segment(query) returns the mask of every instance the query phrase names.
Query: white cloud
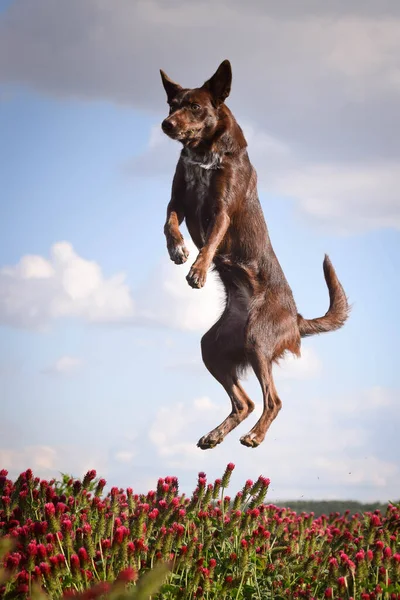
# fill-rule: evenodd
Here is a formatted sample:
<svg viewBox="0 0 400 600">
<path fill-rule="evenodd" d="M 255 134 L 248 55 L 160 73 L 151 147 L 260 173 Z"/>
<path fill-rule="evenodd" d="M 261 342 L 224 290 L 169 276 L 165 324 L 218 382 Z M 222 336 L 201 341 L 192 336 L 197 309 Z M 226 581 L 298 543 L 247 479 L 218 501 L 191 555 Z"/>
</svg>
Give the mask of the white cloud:
<svg viewBox="0 0 400 600">
<path fill-rule="evenodd" d="M 124 275 L 120 274 L 105 279 L 98 264 L 79 257 L 69 242 L 59 242 L 52 246 L 49 260 L 39 256 L 25 255 L 16 266 L 0 268 L 0 322 L 16 326 L 37 329 L 45 327 L 51 320 L 63 317 L 74 317 L 95 322 L 110 322 L 123 320 L 133 316 L 134 306 Z"/>
<path fill-rule="evenodd" d="M 202 412 L 205 411 L 211 411 L 215 410 L 216 406 L 212 402 L 209 397 L 205 396 L 201 397 L 194 400 L 193 404 L 195 408 L 196 409 Z"/>
<path fill-rule="evenodd" d="M 400 185 L 400 161 L 369 160 L 349 163 L 312 161 L 301 158 L 295 148 L 267 135 L 250 124 L 245 124 L 243 128 L 248 141 L 250 155 L 258 172 L 260 187 L 265 193 L 277 194 L 291 198 L 296 202 L 298 210 L 316 223 L 343 233 L 381 228 L 389 228 L 400 229 L 400 196 L 398 192 Z"/>
<path fill-rule="evenodd" d="M 55 462 L 57 454 L 54 448 L 47 446 L 30 446 L 17 450 L 8 450 L 0 447 L 0 463 L 6 467 L 10 466 L 15 471 L 21 471 L 27 468 L 27 465 L 33 465 L 33 468 L 39 472 L 47 472 L 55 468 Z"/>
<path fill-rule="evenodd" d="M 179 268 L 168 259 L 166 250 L 164 257 L 134 298 L 122 273 L 106 279 L 98 263 L 81 258 L 69 243 L 63 241 L 52 246 L 49 260 L 40 256 L 23 256 L 16 266 L 0 268 L 0 323 L 23 328 L 43 329 L 56 319 L 69 317 L 95 323 L 154 324 L 188 331 L 203 330 L 216 320 L 221 309 L 221 293 L 215 274 L 209 273 L 206 285 L 202 290 L 193 290 L 188 284 L 185 277 L 197 254 L 194 244 L 187 240 L 191 253 L 190 262 Z M 59 372 L 73 366 L 62 363 L 51 370 Z"/>
<path fill-rule="evenodd" d="M 215 405 L 208 397 L 202 397 L 194 400 L 191 404 L 179 402 L 169 407 L 162 407 L 158 410 L 154 421 L 149 430 L 148 438 L 156 448 L 159 456 L 166 459 L 168 467 L 182 467 L 193 468 L 193 461 L 201 462 L 203 451 L 196 447 L 196 441 L 193 437 L 193 427 L 199 420 L 203 423 L 213 419 L 226 417 L 224 407 Z"/>
<path fill-rule="evenodd" d="M 186 280 L 186 276 L 197 255 L 198 251 L 187 235 L 184 240 L 190 253 L 187 263 L 179 266 L 175 265 L 167 258 L 163 259 L 154 273 L 149 278 L 145 285 L 139 290 L 137 295 L 138 313 L 140 317 L 153 323 L 157 323 L 179 329 L 191 331 L 204 331 L 214 323 L 222 312 L 223 302 L 222 288 L 215 273 L 209 271 L 204 289 L 194 289 L 189 286 Z"/>
<path fill-rule="evenodd" d="M 107 466 L 107 462 L 104 451 L 98 448 L 81 447 L 76 445 L 69 446 L 29 445 L 21 447 L 17 449 L 4 447 L 0 447 L 0 465 L 9 471 L 9 476 L 12 478 L 17 477 L 20 473 L 28 468 L 31 468 L 35 476 L 45 478 L 60 477 L 60 473 L 65 472 L 78 477 L 82 477 L 88 470 L 95 469 L 100 473 L 104 473 Z"/>
<path fill-rule="evenodd" d="M 340 162 L 327 162 L 306 160 L 299 155 L 295 148 L 273 138 L 249 124 L 245 124 L 243 128 L 248 141 L 250 155 L 258 172 L 260 187 L 265 193 L 282 195 L 294 200 L 299 211 L 317 224 L 345 234 L 355 231 L 364 231 L 379 228 L 389 228 L 400 229 L 400 196 L 398 192 L 400 185 L 400 160 L 386 161 L 379 157 L 375 160 Z"/>
<path fill-rule="evenodd" d="M 127 451 L 121 451 L 123 450 L 116 452 L 114 458 L 117 462 L 124 463 L 131 463 L 135 455 L 133 452 Z"/>
<path fill-rule="evenodd" d="M 358 413 L 360 414 L 366 411 L 380 411 L 386 409 L 390 409 L 398 404 L 398 396 L 394 391 L 381 386 L 375 386 L 366 390 L 365 390 L 360 394 L 350 396 L 342 406 L 342 410 L 347 413 Z"/>
<path fill-rule="evenodd" d="M 400 229 L 400 196 L 398 191 L 400 186 L 400 162 L 390 163 L 375 162 L 354 165 L 330 164 L 309 164 L 292 170 L 289 165 L 287 170 L 277 175 L 272 184 L 272 189 L 297 201 L 299 210 L 319 223 L 344 233 L 382 228 Z"/>
<path fill-rule="evenodd" d="M 44 373 L 48 374 L 65 375 L 69 375 L 74 373 L 80 370 L 83 366 L 83 362 L 81 358 L 66 355 L 61 357 L 53 364 L 43 370 Z"/>
<path fill-rule="evenodd" d="M 278 365 L 274 367 L 274 377 L 278 380 L 299 380 L 312 379 L 318 376 L 322 370 L 322 363 L 320 358 L 312 347 L 303 345 L 301 352 L 301 357 L 297 358 L 292 354 L 288 353 Z"/>
</svg>

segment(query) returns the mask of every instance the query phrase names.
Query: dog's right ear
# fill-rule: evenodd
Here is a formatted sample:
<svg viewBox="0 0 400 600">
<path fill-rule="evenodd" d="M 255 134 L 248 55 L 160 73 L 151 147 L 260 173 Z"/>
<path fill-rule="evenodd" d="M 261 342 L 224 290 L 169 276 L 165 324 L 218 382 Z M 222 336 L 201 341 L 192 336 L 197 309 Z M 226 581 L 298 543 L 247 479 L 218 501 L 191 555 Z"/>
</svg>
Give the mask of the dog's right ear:
<svg viewBox="0 0 400 600">
<path fill-rule="evenodd" d="M 178 93 L 178 92 L 182 90 L 182 87 L 178 84 L 174 82 L 166 75 L 164 71 L 160 69 L 160 72 L 162 80 L 163 85 L 167 95 L 168 102 L 170 102 Z"/>
<path fill-rule="evenodd" d="M 212 77 L 201 86 L 209 91 L 217 104 L 223 103 L 229 95 L 231 90 L 232 74 L 231 64 L 228 60 L 224 60 L 220 65 Z"/>
</svg>

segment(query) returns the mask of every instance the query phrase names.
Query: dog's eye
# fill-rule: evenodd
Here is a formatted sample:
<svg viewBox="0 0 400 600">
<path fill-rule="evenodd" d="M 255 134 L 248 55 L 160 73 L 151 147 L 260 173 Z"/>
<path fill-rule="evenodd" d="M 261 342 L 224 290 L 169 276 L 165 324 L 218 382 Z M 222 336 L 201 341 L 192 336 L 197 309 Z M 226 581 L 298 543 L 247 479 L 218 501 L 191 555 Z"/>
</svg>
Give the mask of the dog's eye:
<svg viewBox="0 0 400 600">
<path fill-rule="evenodd" d="M 193 111 L 197 111 L 201 108 L 199 104 L 195 103 L 193 103 L 192 105 L 191 103 L 191 108 Z"/>
</svg>

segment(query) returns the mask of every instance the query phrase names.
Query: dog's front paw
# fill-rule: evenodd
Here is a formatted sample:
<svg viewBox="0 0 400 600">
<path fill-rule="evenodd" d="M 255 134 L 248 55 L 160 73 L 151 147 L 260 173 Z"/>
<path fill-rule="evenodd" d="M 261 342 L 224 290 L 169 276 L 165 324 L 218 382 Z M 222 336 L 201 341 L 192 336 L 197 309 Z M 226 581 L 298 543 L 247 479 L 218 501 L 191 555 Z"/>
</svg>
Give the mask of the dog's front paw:
<svg viewBox="0 0 400 600">
<path fill-rule="evenodd" d="M 189 284 L 193 288 L 198 289 L 202 288 L 205 284 L 207 275 L 207 271 L 204 267 L 198 266 L 195 263 L 191 268 L 189 273 L 186 278 Z"/>
<path fill-rule="evenodd" d="M 183 242 L 169 247 L 168 248 L 169 255 L 172 261 L 177 265 L 185 263 L 189 255 L 189 252 L 186 247 L 183 241 Z"/>
</svg>

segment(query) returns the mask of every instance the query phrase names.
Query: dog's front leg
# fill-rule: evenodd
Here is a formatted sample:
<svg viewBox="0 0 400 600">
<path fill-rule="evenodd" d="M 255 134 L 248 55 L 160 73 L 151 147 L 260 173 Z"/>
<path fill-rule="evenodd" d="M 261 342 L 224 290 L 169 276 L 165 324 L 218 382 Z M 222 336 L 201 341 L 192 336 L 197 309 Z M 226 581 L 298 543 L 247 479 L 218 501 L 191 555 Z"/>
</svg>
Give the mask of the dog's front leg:
<svg viewBox="0 0 400 600">
<path fill-rule="evenodd" d="M 177 201 L 173 198 L 169 203 L 167 209 L 167 216 L 164 228 L 164 232 L 166 239 L 168 252 L 171 259 L 175 264 L 183 264 L 187 260 L 189 253 L 185 246 L 183 237 L 180 231 L 179 226 L 182 222 L 184 218 L 184 213 Z"/>
<path fill-rule="evenodd" d="M 182 201 L 185 190 L 185 182 L 184 173 L 181 160 L 179 160 L 176 169 L 172 185 L 171 199 L 167 207 L 166 221 L 164 227 L 164 232 L 166 239 L 168 252 L 171 259 L 175 264 L 183 264 L 187 260 L 189 253 L 184 243 L 184 240 L 179 228 L 185 217 L 184 207 Z"/>
<path fill-rule="evenodd" d="M 186 278 L 190 286 L 194 288 L 200 288 L 204 286 L 206 279 L 208 270 L 213 260 L 218 247 L 223 239 L 228 228 L 229 227 L 230 219 L 225 207 L 221 207 L 217 213 L 215 218 L 208 230 L 205 244 L 200 251 L 196 260 L 192 266 L 189 273 Z"/>
</svg>

